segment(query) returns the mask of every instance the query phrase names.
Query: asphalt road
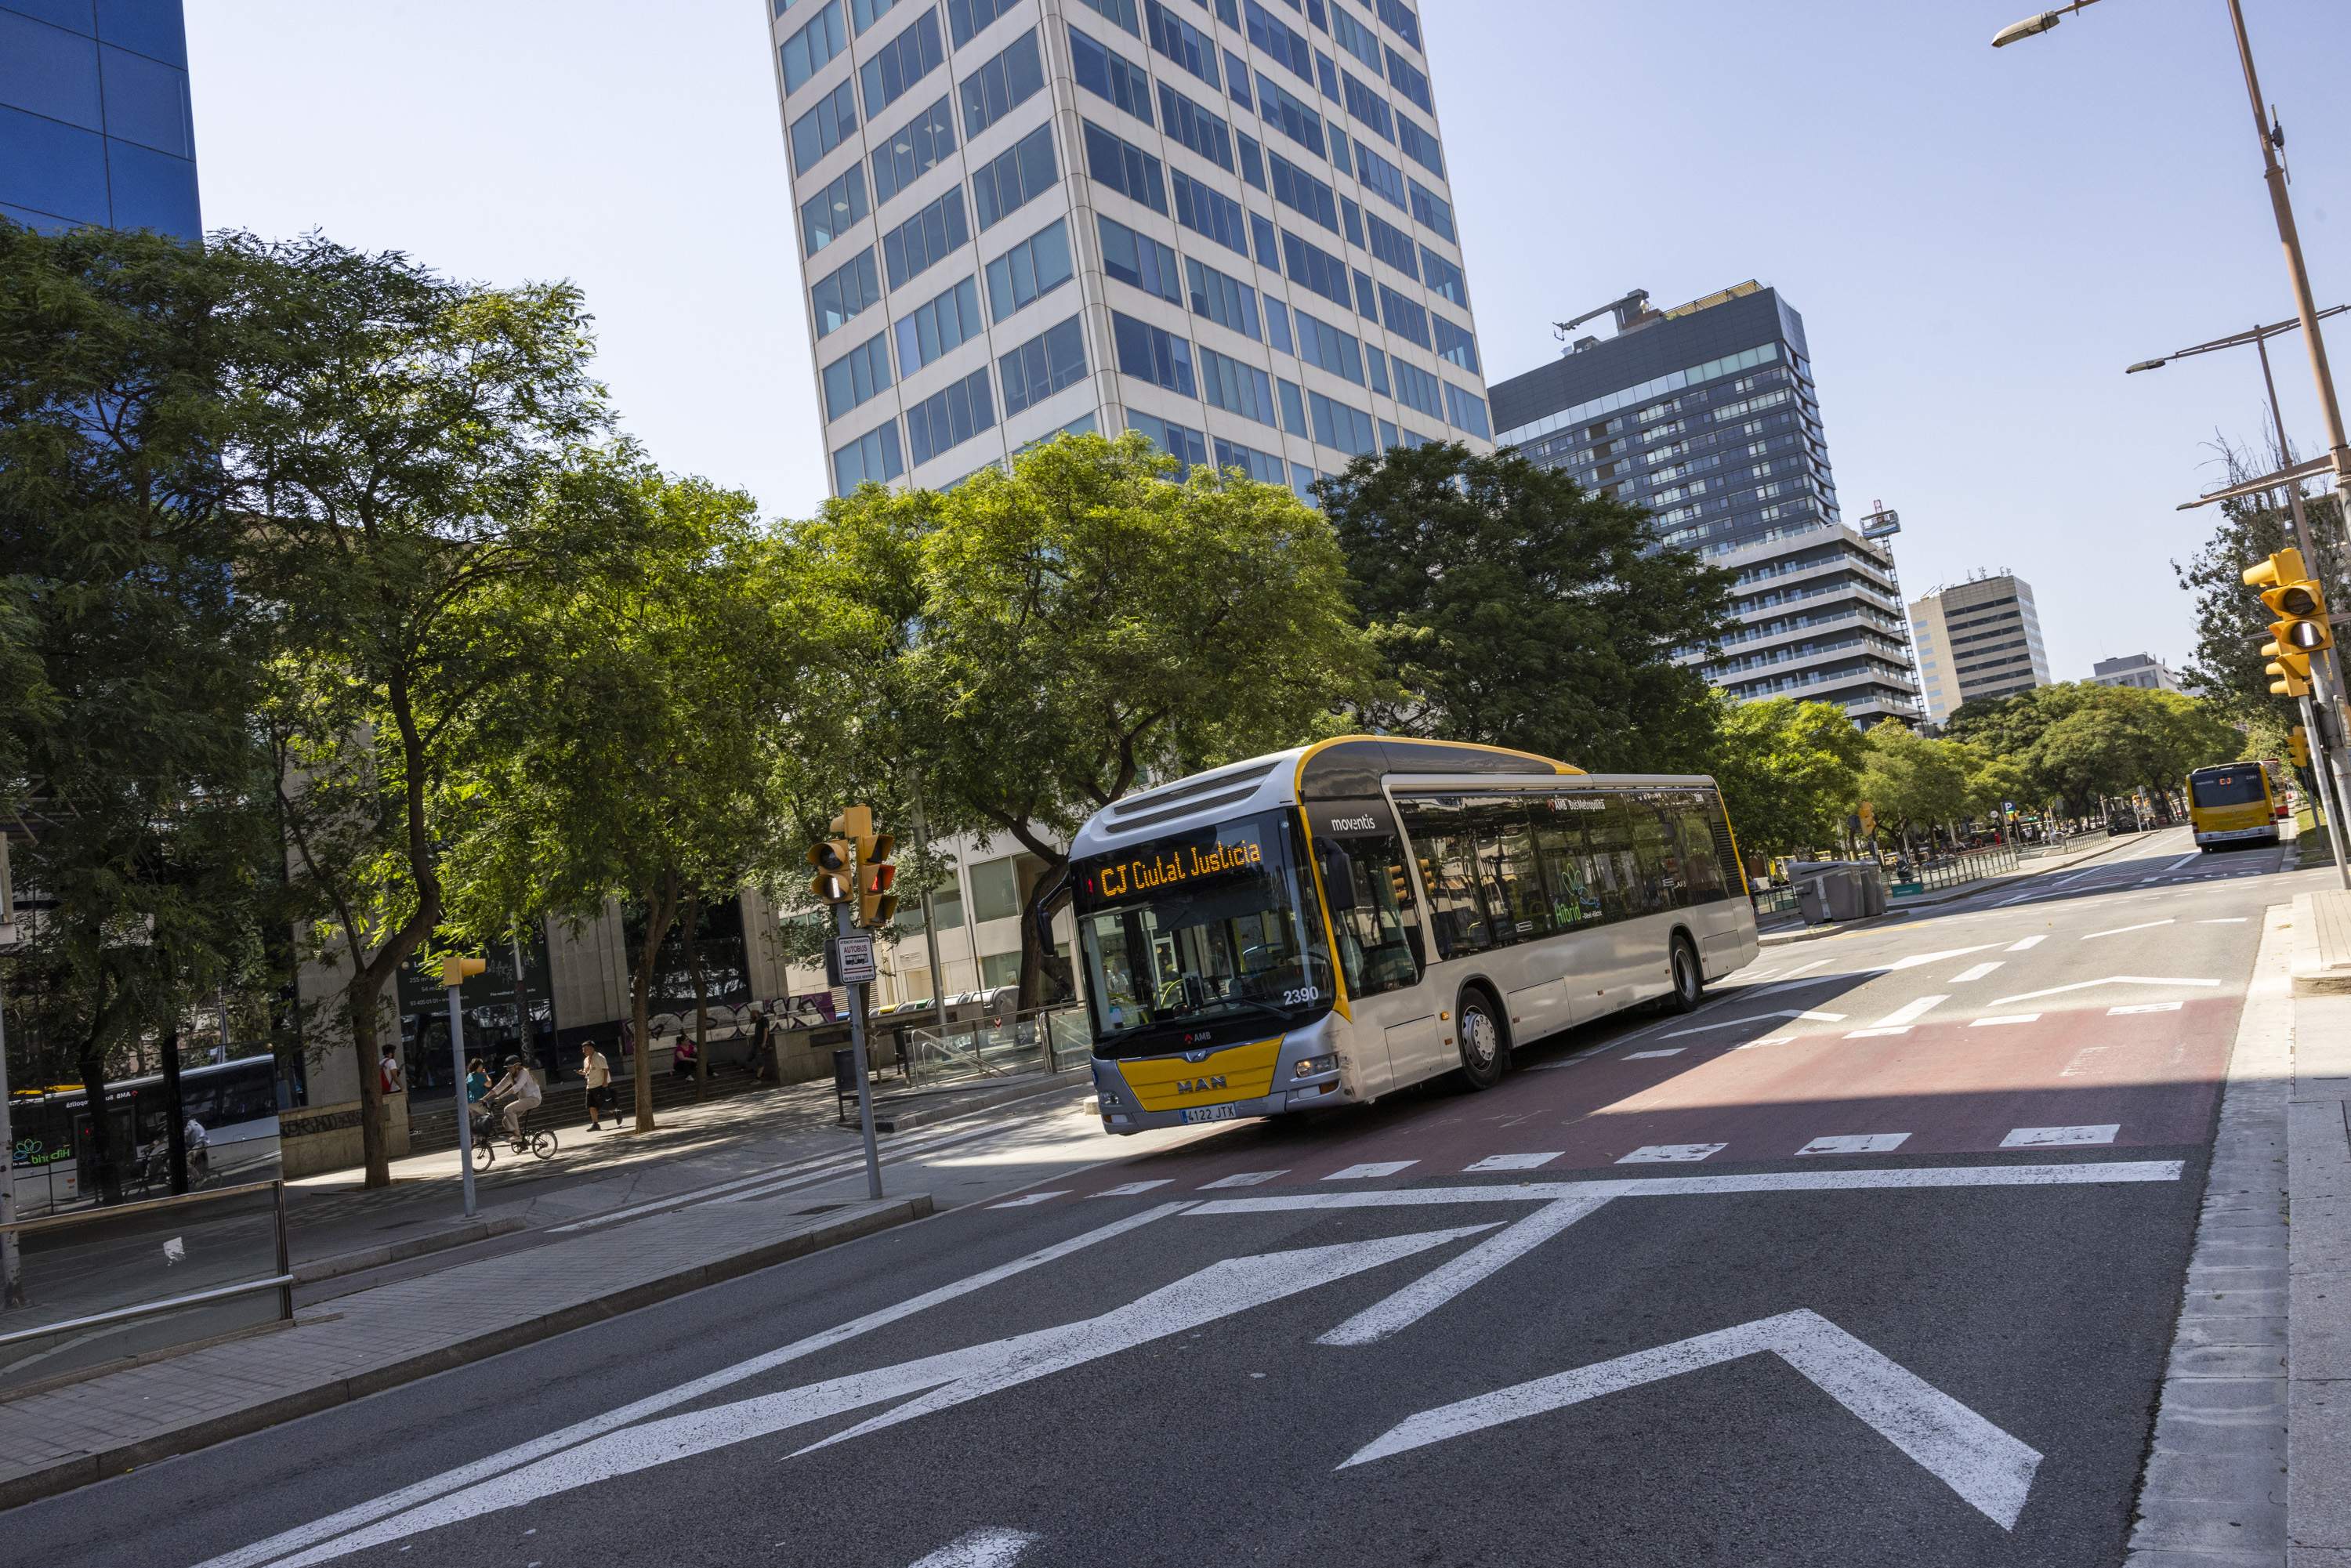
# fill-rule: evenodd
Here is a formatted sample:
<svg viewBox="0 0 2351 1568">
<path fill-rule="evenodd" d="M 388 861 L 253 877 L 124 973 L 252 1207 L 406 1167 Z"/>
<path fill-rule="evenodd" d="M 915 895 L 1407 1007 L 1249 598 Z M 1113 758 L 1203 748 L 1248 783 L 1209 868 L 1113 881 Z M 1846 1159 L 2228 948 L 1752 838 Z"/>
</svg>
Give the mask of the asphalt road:
<svg viewBox="0 0 2351 1568">
<path fill-rule="evenodd" d="M 2280 874 L 2274 850 L 2199 857 L 2174 832 L 2087 866 L 1865 932 L 1775 948 L 1693 1017 L 1640 1019 L 1528 1051 L 1495 1092 L 1425 1091 L 1308 1123 L 1248 1125 L 1082 1148 L 1029 1187 L 0 1518 L 12 1561 L 172 1564 L 801 1563 L 883 1568 L 1102 1563 L 2118 1563 L 2189 1255 L 2217 1101 L 2266 907 L 2328 873 Z"/>
</svg>

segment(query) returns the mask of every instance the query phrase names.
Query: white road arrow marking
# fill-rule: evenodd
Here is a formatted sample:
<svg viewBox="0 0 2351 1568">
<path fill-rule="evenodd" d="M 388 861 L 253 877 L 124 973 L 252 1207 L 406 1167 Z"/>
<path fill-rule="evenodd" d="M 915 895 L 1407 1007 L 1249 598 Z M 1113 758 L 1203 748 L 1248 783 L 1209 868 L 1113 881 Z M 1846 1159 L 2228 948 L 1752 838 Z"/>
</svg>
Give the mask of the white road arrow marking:
<svg viewBox="0 0 2351 1568">
<path fill-rule="evenodd" d="M 2032 1147 L 2106 1145 L 2113 1143 L 2119 1131 L 2119 1124 L 2088 1124 L 2063 1126 L 2018 1128 L 2011 1130 L 2001 1141 L 2001 1147 Z"/>
<path fill-rule="evenodd" d="M 1316 1343 L 1327 1345 L 1360 1345 L 1379 1342 L 1413 1323 L 1610 1201 L 1605 1196 L 1554 1200 L 1319 1337 Z"/>
<path fill-rule="evenodd" d="M 1648 1145 L 1638 1148 L 1616 1160 L 1616 1164 L 1694 1162 L 1704 1160 L 1728 1145 L 1722 1143 Z"/>
<path fill-rule="evenodd" d="M 1815 1138 L 1796 1152 L 1799 1156 L 1840 1154 L 1886 1153 L 1898 1148 L 1911 1135 L 1907 1133 L 1826 1135 Z"/>
<path fill-rule="evenodd" d="M 1997 1007 L 2047 997 L 2071 993 L 2109 985 L 2128 985 L 2159 987 L 2216 988 L 2221 983 L 2217 979 L 2200 978 L 2115 976 L 1993 998 L 1987 1006 Z"/>
<path fill-rule="evenodd" d="M 1490 1223 L 1221 1260 L 1101 1316 L 619 1429 L 400 1513 L 287 1560 L 281 1568 L 298 1568 L 562 1492 L 894 1400 L 907 1402 L 798 1451 L 821 1448 L 1194 1328 L 1494 1228 Z"/>
<path fill-rule="evenodd" d="M 713 1393 L 1045 1264 L 1057 1260 L 1186 1210 L 1187 1203 L 1175 1201 L 1127 1217 L 671 1388 L 209 1560 L 197 1568 L 254 1568 L 421 1503 L 463 1489 L 645 1417 L 705 1397 Z"/>
<path fill-rule="evenodd" d="M 2152 928 L 2176 923 L 2175 916 L 2087 934 L 2078 939 L 2086 940 Z"/>
<path fill-rule="evenodd" d="M 977 1530 L 917 1561 L 910 1568 L 1008 1568 L 1043 1537 L 1034 1533 L 1008 1528 Z"/>
<path fill-rule="evenodd" d="M 1424 1411 L 1400 1423 L 1343 1463 L 1342 1469 L 1760 1353 L 1773 1353 L 2005 1531 L 2014 1530 L 2043 1455 L 1813 1311 L 1801 1309 Z"/>
</svg>

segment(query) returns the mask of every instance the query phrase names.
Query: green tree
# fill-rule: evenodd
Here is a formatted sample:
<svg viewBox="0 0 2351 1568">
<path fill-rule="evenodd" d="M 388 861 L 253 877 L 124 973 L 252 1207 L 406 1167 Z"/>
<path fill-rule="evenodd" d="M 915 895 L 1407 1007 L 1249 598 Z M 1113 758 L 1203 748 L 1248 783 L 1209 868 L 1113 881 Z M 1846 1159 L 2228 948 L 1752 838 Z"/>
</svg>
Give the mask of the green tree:
<svg viewBox="0 0 2351 1568">
<path fill-rule="evenodd" d="M 337 968 L 342 989 L 340 1026 L 356 1060 L 369 1185 L 388 1182 L 375 1065 L 388 987 L 439 925 L 444 909 L 442 802 L 482 716 L 519 700 L 529 652 L 505 633 L 513 601 L 528 584 L 553 585 L 594 570 L 634 512 L 612 503 L 614 459 L 595 450 L 610 433 L 601 389 L 589 374 L 590 323 L 577 289 L 565 283 L 498 289 L 451 281 L 396 253 L 362 254 L 318 237 L 277 244 L 222 233 L 209 249 L 245 270 L 233 317 L 282 345 L 279 361 L 238 386 L 237 437 L 221 455 L 256 525 L 246 549 L 252 588 L 275 608 L 278 655 L 264 712 L 277 754 L 282 810 L 298 888 L 310 901 L 323 961 Z"/>
<path fill-rule="evenodd" d="M 1967 811 L 1970 793 L 1965 755 L 1949 743 L 1924 736 L 1893 719 L 1885 719 L 1865 733 L 1866 750 L 1859 785 L 1860 799 L 1871 805 L 1879 821 L 1895 823 L 1907 848 L 1916 829 L 1955 821 Z"/>
<path fill-rule="evenodd" d="M 1720 787 L 1740 849 L 1750 856 L 1775 857 L 1835 842 L 1841 824 L 1856 796 L 1868 743 L 1839 706 L 1784 697 L 1743 703 L 1719 698 L 1719 741 L 1709 768 Z"/>
<path fill-rule="evenodd" d="M 167 238 L 93 229 L 45 237 L 0 219 L 0 801 L 27 837 L 15 873 L 47 902 L 16 988 L 49 1038 L 69 1041 L 75 1068 L 95 1100 L 103 1096 L 112 1061 L 153 1032 L 175 1030 L 183 1003 L 229 977 L 265 921 L 267 781 L 247 716 L 260 665 L 261 618 L 233 588 L 246 528 L 214 456 L 235 432 L 231 386 L 256 369 L 256 340 L 218 322 L 241 277 L 235 263 Z M 118 1196 L 123 1161 L 103 1116 L 91 1122 L 93 1183 L 107 1198 Z"/>
<path fill-rule="evenodd" d="M 615 569 L 577 578 L 561 591 L 517 594 L 508 631 L 528 652 L 531 698 L 485 716 L 475 749 L 451 781 L 450 918 L 453 930 L 487 941 L 525 917 L 595 918 L 616 897 L 644 912 L 643 934 L 632 958 L 632 1009 L 639 1051 L 634 1082 L 636 1128 L 653 1129 L 650 999 L 663 949 L 679 920 L 799 853 L 800 749 L 792 743 L 800 632 L 789 573 L 757 524 L 751 497 L 705 483 L 640 473 L 631 478 L 626 501 L 642 517 L 625 529 L 640 542 Z"/>
<path fill-rule="evenodd" d="M 870 547 L 902 562 L 849 612 L 868 628 L 862 646 L 886 648 L 897 618 L 918 605 L 920 624 L 893 682 L 871 695 L 869 707 L 898 706 L 871 732 L 899 748 L 895 766 L 919 779 L 934 831 L 966 830 L 1008 838 L 1046 864 L 1024 902 L 1020 986 L 1024 1002 L 1040 999 L 1050 961 L 1056 991 L 1069 977 L 1039 937 L 1039 915 L 1061 891 L 1068 841 L 1085 818 L 1143 783 L 1305 740 L 1365 689 L 1373 659 L 1347 602 L 1344 565 L 1328 523 L 1287 489 L 1201 468 L 1175 484 L 1175 463 L 1132 433 L 1114 442 L 1096 436 L 1062 437 L 1018 457 L 1009 473 L 986 469 L 948 495 L 893 502 L 870 490 L 828 510 L 836 528 L 861 513 Z M 870 737 L 857 766 L 880 772 Z"/>
<path fill-rule="evenodd" d="M 1695 551 L 1665 544 L 1646 510 L 1583 491 L 1569 475 L 1538 466 L 1513 450 L 1478 455 L 1450 442 L 1358 459 L 1318 489 L 1357 585 L 1355 601 L 1380 649 L 1383 685 L 1395 694 L 1364 705 L 1364 719 L 1384 730 L 1518 747 L 1599 770 L 1696 767 L 1711 752 L 1719 711 L 1699 672 L 1675 661 L 1677 653 L 1715 646 L 1727 625 L 1732 574 L 1706 565 Z"/>
</svg>

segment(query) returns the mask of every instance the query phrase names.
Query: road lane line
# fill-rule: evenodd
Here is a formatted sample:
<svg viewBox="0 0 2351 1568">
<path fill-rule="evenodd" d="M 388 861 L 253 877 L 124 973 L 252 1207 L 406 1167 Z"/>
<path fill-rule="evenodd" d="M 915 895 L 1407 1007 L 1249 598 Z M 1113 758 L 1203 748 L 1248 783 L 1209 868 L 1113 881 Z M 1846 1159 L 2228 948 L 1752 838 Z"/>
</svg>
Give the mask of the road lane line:
<svg viewBox="0 0 2351 1568">
<path fill-rule="evenodd" d="M 1372 1162 L 1353 1165 L 1321 1178 L 1327 1181 L 1377 1179 L 1395 1175 L 1416 1164 L 1416 1160 L 1407 1159 L 1399 1161 Z"/>
<path fill-rule="evenodd" d="M 2166 873 L 2174 872 L 2182 866 L 2203 858 L 2204 851 L 2195 850 L 2182 855 L 2164 868 Z"/>
<path fill-rule="evenodd" d="M 1629 1061 L 1673 1057 L 1683 1053 L 1688 1048 L 1683 1047 L 1673 1047 L 1629 1053 L 1624 1060 Z"/>
<path fill-rule="evenodd" d="M 1970 1021 L 1970 1028 L 2028 1024 L 2038 1020 L 2042 1015 L 2036 1012 L 1980 1017 Z"/>
<path fill-rule="evenodd" d="M 1949 983 L 1968 983 L 1983 978 L 2002 967 L 2002 961 L 1994 960 L 1977 964 L 1953 977 Z"/>
<path fill-rule="evenodd" d="M 1674 1031 L 1661 1038 L 1671 1039 L 1769 1019 L 1808 1019 L 1817 1021 L 1843 1021 L 1846 1015 L 1830 1012 L 1786 1009 L 1725 1019 Z"/>
<path fill-rule="evenodd" d="M 1103 1197 L 1133 1196 L 1171 1185 L 1174 1178 L 1160 1178 L 1133 1182 L 1121 1185 L 1092 1195 L 1096 1197 Z"/>
<path fill-rule="evenodd" d="M 1815 1138 L 1796 1152 L 1798 1156 L 1840 1154 L 1886 1153 L 1898 1148 L 1911 1135 L 1907 1133 L 1826 1135 Z"/>
<path fill-rule="evenodd" d="M 1033 1206 L 1068 1194 L 1068 1189 L 1050 1189 L 1030 1192 L 1017 1197 L 987 1206 L 993 1209 L 1014 1208 Z"/>
<path fill-rule="evenodd" d="M 1825 966 L 1832 960 L 1826 958 L 1820 958 L 1791 968 L 1782 973 L 1779 977 L 1783 981 L 1792 978 Z"/>
<path fill-rule="evenodd" d="M 2022 1147 L 2074 1146 L 2112 1144 L 2119 1131 L 2119 1124 L 2084 1124 L 2049 1127 L 2029 1127 L 2013 1129 L 2003 1138 L 2000 1146 L 2005 1148 Z"/>
<path fill-rule="evenodd" d="M 2010 953 L 2027 951 L 2046 940 L 2045 934 L 2037 934 L 2022 938 L 2005 950 Z"/>
<path fill-rule="evenodd" d="M 1878 1038 L 1906 1035 L 1911 1031 L 1911 1026 L 1907 1025 L 1873 1027 L 1848 1032 L 1842 1037 L 1846 1040 Z"/>
<path fill-rule="evenodd" d="M 2086 940 L 2151 928 L 2176 923 L 2176 917 L 2166 917 L 2161 919 L 2087 934 L 2078 939 Z"/>
<path fill-rule="evenodd" d="M 1663 1145 L 1643 1146 L 1618 1159 L 1615 1164 L 1692 1162 L 1704 1160 L 1728 1145 L 1720 1143 L 1708 1144 Z"/>
<path fill-rule="evenodd" d="M 1525 1170 L 1537 1168 L 1562 1157 L 1563 1151 L 1494 1155 L 1487 1156 L 1466 1167 L 1466 1172 Z"/>
<path fill-rule="evenodd" d="M 910 1568 L 1010 1568 L 1030 1547 L 1044 1538 L 1039 1534 L 1010 1528 L 989 1528 L 972 1531 L 914 1563 Z"/>
<path fill-rule="evenodd" d="M 2107 1010 L 2107 1016 L 2119 1016 L 2137 1014 L 2176 1011 L 2180 1010 L 2183 1005 L 2179 1000 L 2131 1005 L 2111 1006 Z"/>
<path fill-rule="evenodd" d="M 1198 1190 L 1217 1190 L 1261 1185 L 1287 1173 L 1286 1168 L 1262 1171 L 1238 1173 L 1203 1185 Z"/>
<path fill-rule="evenodd" d="M 1607 1196 L 1559 1199 L 1500 1230 L 1319 1337 L 1315 1343 L 1326 1345 L 1357 1345 L 1375 1343 L 1403 1330 L 1610 1201 Z"/>
<path fill-rule="evenodd" d="M 1791 1043 L 1800 1037 L 1791 1035 L 1780 1035 L 1745 1042 L 1732 1049 L 1741 1051 L 1765 1046 Z"/>
<path fill-rule="evenodd" d="M 1887 1029 L 1910 1024 L 1949 998 L 1948 994 L 1931 994 L 1915 998 L 1878 1019 L 1872 1028 Z"/>
<path fill-rule="evenodd" d="M 2237 924 L 2247 923 L 2248 917 L 2220 917 L 2215 918 L 2199 919 L 2194 923 L 2199 924 Z"/>
<path fill-rule="evenodd" d="M 2132 985 L 2163 987 L 2218 988 L 2221 983 L 2219 979 L 2201 978 L 2113 976 L 1995 998 L 1987 1005 L 1995 1007 L 2044 997 L 2065 994 L 2106 985 Z"/>
</svg>

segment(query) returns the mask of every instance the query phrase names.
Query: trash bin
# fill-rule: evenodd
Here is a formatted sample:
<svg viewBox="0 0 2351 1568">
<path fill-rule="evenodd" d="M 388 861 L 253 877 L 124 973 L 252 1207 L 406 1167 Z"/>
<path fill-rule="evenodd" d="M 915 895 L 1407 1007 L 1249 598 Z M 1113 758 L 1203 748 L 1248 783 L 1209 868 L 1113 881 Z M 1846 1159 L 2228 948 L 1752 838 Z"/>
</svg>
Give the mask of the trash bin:
<svg viewBox="0 0 2351 1568">
<path fill-rule="evenodd" d="M 1881 915 L 1886 913 L 1888 894 L 1886 880 L 1881 868 L 1865 864 L 1856 869 L 1863 883 L 1864 913 L 1868 915 Z"/>
<path fill-rule="evenodd" d="M 1799 914 L 1807 925 L 1824 923 L 1831 918 L 1829 903 L 1825 888 L 1827 879 L 1824 874 L 1804 877 L 1797 883 Z"/>
</svg>

